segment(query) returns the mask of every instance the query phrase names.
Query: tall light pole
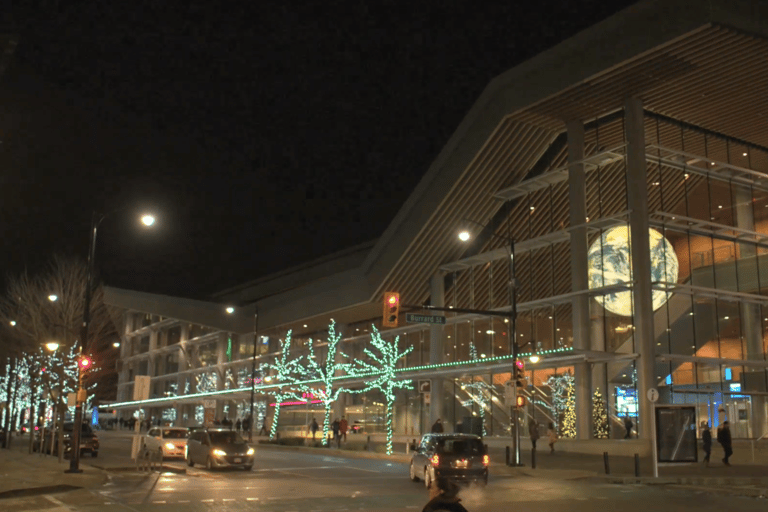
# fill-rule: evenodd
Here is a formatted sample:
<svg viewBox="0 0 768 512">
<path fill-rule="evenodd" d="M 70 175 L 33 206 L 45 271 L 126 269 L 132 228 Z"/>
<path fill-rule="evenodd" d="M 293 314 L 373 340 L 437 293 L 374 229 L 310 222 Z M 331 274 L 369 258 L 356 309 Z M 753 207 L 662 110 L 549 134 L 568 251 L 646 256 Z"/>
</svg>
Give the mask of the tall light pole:
<svg viewBox="0 0 768 512">
<path fill-rule="evenodd" d="M 83 403 L 87 400 L 86 390 L 83 386 L 83 375 L 82 354 L 87 353 L 90 318 L 90 310 L 92 295 L 96 243 L 98 227 L 105 218 L 106 214 L 101 214 L 94 211 L 92 214 L 86 276 L 86 286 L 84 296 L 83 320 L 80 332 L 80 348 L 81 358 L 78 362 L 78 377 L 74 423 L 72 435 L 72 452 L 70 460 L 70 467 L 65 473 L 79 473 L 83 471 L 79 469 L 80 453 L 80 443 L 83 415 Z M 146 214 L 141 217 L 141 222 L 146 226 L 152 226 L 155 221 L 154 216 Z"/>
<path fill-rule="evenodd" d="M 509 281 L 508 285 L 509 293 L 510 311 L 508 317 L 510 325 L 509 350 L 512 355 L 513 361 L 511 376 L 513 381 L 519 355 L 519 349 L 516 336 L 517 304 L 515 263 L 515 240 L 511 237 L 501 237 L 492 232 L 492 236 L 509 241 L 509 260 L 508 264 L 509 276 Z M 518 466 L 522 465 L 521 459 L 520 440 L 520 426 L 519 409 L 517 405 L 517 387 L 512 385 L 512 407 L 510 413 L 510 421 L 512 429 L 513 451 L 513 460 L 511 465 Z M 458 238 L 463 242 L 468 242 L 471 238 L 470 231 L 464 230 L 458 234 Z M 468 219 L 463 219 L 478 225 L 486 229 L 487 226 Z"/>
<path fill-rule="evenodd" d="M 248 439 L 251 443 L 253 439 L 253 430 L 255 422 L 254 409 L 255 380 L 257 347 L 258 339 L 258 309 L 254 313 L 254 339 L 252 361 L 251 382 L 249 426 Z"/>
</svg>

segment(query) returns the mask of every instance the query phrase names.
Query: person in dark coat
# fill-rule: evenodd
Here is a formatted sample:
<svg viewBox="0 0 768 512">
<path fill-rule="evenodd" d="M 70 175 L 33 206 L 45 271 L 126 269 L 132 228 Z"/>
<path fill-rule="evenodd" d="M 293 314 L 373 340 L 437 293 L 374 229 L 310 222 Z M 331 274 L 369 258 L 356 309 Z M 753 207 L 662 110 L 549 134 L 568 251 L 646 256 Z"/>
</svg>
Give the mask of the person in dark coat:
<svg viewBox="0 0 768 512">
<path fill-rule="evenodd" d="M 732 445 L 732 439 L 729 424 L 727 420 L 718 429 L 717 437 L 717 441 L 722 445 L 724 452 L 725 457 L 722 460 L 726 466 L 730 466 L 729 457 L 733 454 Z"/>
<path fill-rule="evenodd" d="M 440 418 L 439 417 L 433 425 L 432 424 L 431 431 L 433 433 L 443 433 L 444 431 L 443 425 Z"/>
<path fill-rule="evenodd" d="M 316 433 L 318 430 L 319 426 L 315 418 L 313 418 L 311 423 L 310 426 L 310 430 L 312 433 L 312 439 L 315 440 Z"/>
<path fill-rule="evenodd" d="M 624 439 L 631 439 L 633 424 L 629 416 L 625 416 L 624 420 L 624 424 L 626 431 Z"/>
<path fill-rule="evenodd" d="M 340 423 L 337 417 L 333 422 L 332 421 L 331 427 L 333 434 L 333 438 L 336 442 L 338 447 L 340 447 Z"/>
<path fill-rule="evenodd" d="M 710 459 L 711 452 L 712 440 L 711 432 L 708 425 L 708 422 L 704 421 L 701 422 L 702 438 L 702 447 L 705 454 L 703 461 L 704 465 L 708 467 Z"/>
<path fill-rule="evenodd" d="M 535 450 L 537 441 L 540 437 L 539 432 L 539 422 L 532 418 L 529 421 L 528 428 L 533 450 Z"/>
</svg>

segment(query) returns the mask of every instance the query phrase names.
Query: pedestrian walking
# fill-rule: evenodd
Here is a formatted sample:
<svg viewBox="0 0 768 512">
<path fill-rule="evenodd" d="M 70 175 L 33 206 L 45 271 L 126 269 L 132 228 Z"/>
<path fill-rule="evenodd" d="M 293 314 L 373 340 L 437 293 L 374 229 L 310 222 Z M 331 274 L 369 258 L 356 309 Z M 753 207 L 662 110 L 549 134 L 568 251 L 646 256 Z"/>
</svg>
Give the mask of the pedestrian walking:
<svg viewBox="0 0 768 512">
<path fill-rule="evenodd" d="M 344 415 L 341 419 L 340 422 L 340 434 L 342 438 L 343 436 L 343 440 L 346 444 L 347 439 L 346 439 L 348 428 L 348 422 Z"/>
<path fill-rule="evenodd" d="M 624 426 L 626 430 L 625 436 L 624 439 L 630 439 L 632 434 L 633 423 L 629 416 L 627 414 L 624 419 Z"/>
<path fill-rule="evenodd" d="M 535 450 L 537 441 L 540 437 L 539 432 L 539 423 L 534 418 L 530 418 L 528 427 L 530 438 L 532 445 L 533 450 Z"/>
<path fill-rule="evenodd" d="M 550 454 L 553 454 L 555 451 L 554 446 L 558 439 L 558 436 L 553 422 L 548 423 L 548 429 L 547 434 L 548 438 L 548 442 L 550 449 Z"/>
<path fill-rule="evenodd" d="M 443 425 L 440 418 L 437 418 L 436 422 L 432 425 L 431 430 L 432 433 L 443 433 L 444 431 Z"/>
<path fill-rule="evenodd" d="M 701 424 L 702 438 L 702 447 L 705 454 L 703 461 L 704 466 L 707 467 L 709 466 L 710 457 L 711 453 L 712 439 L 711 432 L 709 428 L 708 422 L 702 420 Z"/>
<path fill-rule="evenodd" d="M 268 435 L 267 420 L 265 417 L 262 422 L 261 428 L 258 435 Z"/>
<path fill-rule="evenodd" d="M 729 457 L 733 454 L 732 445 L 732 439 L 729 424 L 727 420 L 718 428 L 717 435 L 717 441 L 722 445 L 724 452 L 724 458 L 722 459 L 723 463 L 727 466 L 732 466 L 729 462 Z"/>
<path fill-rule="evenodd" d="M 239 432 L 241 431 L 242 423 L 241 419 L 239 417 L 236 421 L 235 426 L 237 432 Z"/>
<path fill-rule="evenodd" d="M 315 418 L 313 418 L 311 422 L 309 427 L 312 434 L 312 439 L 315 440 L 316 432 L 317 432 L 319 427 L 317 422 Z"/>
<path fill-rule="evenodd" d="M 337 417 L 333 422 L 332 421 L 331 427 L 333 434 L 333 440 L 336 441 L 338 447 L 340 447 L 340 423 Z"/>
</svg>

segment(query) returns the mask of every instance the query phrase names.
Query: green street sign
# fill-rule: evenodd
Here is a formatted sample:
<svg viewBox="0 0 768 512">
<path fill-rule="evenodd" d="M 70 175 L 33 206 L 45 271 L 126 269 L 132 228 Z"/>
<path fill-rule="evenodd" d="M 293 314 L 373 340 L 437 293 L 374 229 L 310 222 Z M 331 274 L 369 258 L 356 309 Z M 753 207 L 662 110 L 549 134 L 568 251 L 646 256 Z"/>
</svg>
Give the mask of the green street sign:
<svg viewBox="0 0 768 512">
<path fill-rule="evenodd" d="M 440 316 L 426 315 L 407 313 L 406 316 L 406 321 L 410 323 L 420 323 L 435 324 L 439 324 L 446 325 L 446 316 Z"/>
</svg>

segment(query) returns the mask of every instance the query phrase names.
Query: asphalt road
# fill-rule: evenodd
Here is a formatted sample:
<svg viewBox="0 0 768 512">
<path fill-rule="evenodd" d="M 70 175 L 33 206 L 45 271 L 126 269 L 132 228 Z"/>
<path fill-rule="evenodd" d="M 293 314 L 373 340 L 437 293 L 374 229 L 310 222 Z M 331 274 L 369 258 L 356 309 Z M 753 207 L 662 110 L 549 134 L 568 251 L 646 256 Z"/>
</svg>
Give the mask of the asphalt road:
<svg viewBox="0 0 768 512">
<path fill-rule="evenodd" d="M 113 511 L 263 511 L 298 512 L 354 510 L 387 511 L 420 511 L 429 498 L 423 484 L 409 481 L 406 464 L 377 460 L 348 458 L 312 453 L 285 451 L 257 447 L 257 462 L 252 471 L 228 470 L 209 472 L 202 468 L 189 469 L 186 474 L 162 474 L 140 475 L 134 472 L 114 471 L 112 480 L 103 488 L 4 501 L 2 509 L 8 511 L 49 510 L 53 512 L 84 511 L 94 512 Z M 765 511 L 766 500 L 713 494 L 674 487 L 602 484 L 583 479 L 550 481 L 541 478 L 492 475 L 486 488 L 466 488 L 460 495 L 466 508 L 471 512 L 510 510 L 569 512 L 593 511 L 599 508 L 629 512 L 667 511 L 718 512 L 724 510 Z M 130 442 L 124 437 L 104 436 L 98 462 L 115 467 L 127 458 Z"/>
</svg>

